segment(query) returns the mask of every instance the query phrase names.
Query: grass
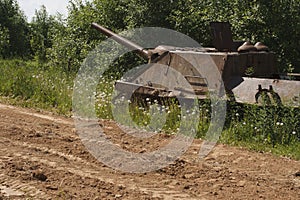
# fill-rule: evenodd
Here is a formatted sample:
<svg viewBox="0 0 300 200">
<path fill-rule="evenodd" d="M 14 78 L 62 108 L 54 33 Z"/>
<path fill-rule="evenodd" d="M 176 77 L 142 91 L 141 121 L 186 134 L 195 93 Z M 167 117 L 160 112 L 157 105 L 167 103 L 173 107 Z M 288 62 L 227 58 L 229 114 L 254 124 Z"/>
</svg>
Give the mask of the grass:
<svg viewBox="0 0 300 200">
<path fill-rule="evenodd" d="M 59 69 L 55 69 L 47 66 L 42 66 L 32 61 L 10 60 L 0 60 L 0 94 L 2 97 L 0 101 L 26 107 L 31 107 L 45 109 L 61 114 L 69 116 L 71 115 L 72 96 L 73 80 L 75 75 L 68 74 Z"/>
<path fill-rule="evenodd" d="M 228 121 L 226 125 L 221 138 L 221 142 L 229 144 L 247 147 L 254 150 L 266 152 L 271 152 L 275 154 L 294 158 L 300 160 L 300 154 L 300 115 L 299 108 L 275 107 L 277 106 L 269 107 L 261 107 L 253 105 L 231 105 L 230 109 L 227 113 L 228 117 L 227 118 Z"/>
<path fill-rule="evenodd" d="M 238 146 L 242 146 L 255 151 L 270 152 L 274 154 L 293 158 L 299 160 L 300 156 L 300 115 L 299 108 L 273 107 L 261 107 L 250 105 L 244 105 L 229 103 L 228 107 L 226 120 L 220 142 Z M 72 97 L 75 74 L 66 72 L 60 69 L 45 65 L 40 65 L 32 61 L 10 60 L 0 60 L 0 101 L 6 103 L 12 104 L 25 107 L 30 107 L 49 110 L 63 115 L 72 116 Z M 128 115 L 124 115 L 126 110 L 115 109 L 115 107 L 120 108 L 116 102 L 113 107 L 111 104 L 114 81 L 114 76 L 109 75 L 110 78 L 104 78 L 99 82 L 96 95 L 96 111 L 98 118 L 112 119 L 116 114 L 121 117 L 117 120 L 125 124 L 132 124 L 131 120 L 138 126 L 150 131 L 164 132 L 168 134 L 175 134 L 179 129 L 183 119 L 194 118 L 195 112 L 199 118 L 199 122 L 196 134 L 198 138 L 203 138 L 210 125 L 211 110 L 209 102 L 201 102 L 198 111 L 188 110 L 183 110 L 174 100 L 164 101 L 147 98 L 143 101 L 138 101 L 135 99 L 128 99 L 117 103 L 125 103 L 130 105 Z M 196 128 L 189 124 L 186 124 L 186 128 L 191 129 Z M 113 73 L 119 78 L 120 74 Z M 184 122 L 188 123 L 189 119 Z"/>
</svg>

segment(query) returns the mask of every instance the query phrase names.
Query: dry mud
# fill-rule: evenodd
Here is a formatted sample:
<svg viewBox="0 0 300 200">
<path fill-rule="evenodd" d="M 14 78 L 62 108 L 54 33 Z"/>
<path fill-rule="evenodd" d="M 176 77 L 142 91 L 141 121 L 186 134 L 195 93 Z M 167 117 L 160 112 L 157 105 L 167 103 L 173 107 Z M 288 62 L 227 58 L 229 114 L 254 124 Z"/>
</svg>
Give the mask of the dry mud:
<svg viewBox="0 0 300 200">
<path fill-rule="evenodd" d="M 121 172 L 107 167 L 92 156 L 87 150 L 76 133 L 72 119 L 59 117 L 49 113 L 38 112 L 26 109 L 4 105 L 0 105 L 0 199 L 126 199 L 130 200 L 151 199 L 247 199 L 300 199 L 300 162 L 286 158 L 277 157 L 269 154 L 249 151 L 241 148 L 231 147 L 224 145 L 217 145 L 212 152 L 203 160 L 197 156 L 202 143 L 202 140 L 195 140 L 187 152 L 174 163 L 167 167 L 153 172 L 141 174 L 133 174 Z M 170 140 L 170 136 L 159 134 L 152 138 L 143 140 L 128 136 L 113 121 L 104 121 L 99 122 L 112 141 L 128 151 L 139 152 L 151 151 L 159 148 Z"/>
</svg>

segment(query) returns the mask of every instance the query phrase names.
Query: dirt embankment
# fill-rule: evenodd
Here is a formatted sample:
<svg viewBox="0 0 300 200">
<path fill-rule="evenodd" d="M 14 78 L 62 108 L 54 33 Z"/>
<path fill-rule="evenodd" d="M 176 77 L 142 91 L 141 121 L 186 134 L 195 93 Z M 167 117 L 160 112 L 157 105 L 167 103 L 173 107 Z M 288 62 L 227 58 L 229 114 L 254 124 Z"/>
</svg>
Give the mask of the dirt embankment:
<svg viewBox="0 0 300 200">
<path fill-rule="evenodd" d="M 155 172 L 140 174 L 132 174 L 116 171 L 107 167 L 92 157 L 81 142 L 75 131 L 72 119 L 64 118 L 44 113 L 39 113 L 29 110 L 4 105 L 0 105 L 0 199 L 131 199 L 256 199 L 300 199 L 300 162 L 285 158 L 276 157 L 272 155 L 253 152 L 224 145 L 218 145 L 209 156 L 204 159 L 199 159 L 198 154 L 201 144 L 201 140 L 195 140 L 187 153 L 171 165 Z M 136 140 L 120 130 L 114 122 L 108 121 L 101 121 L 101 125 L 112 140 L 128 151 L 142 152 L 146 144 L 150 144 L 152 149 L 158 148 L 171 138 L 163 135 L 158 135 L 150 141 Z"/>
</svg>

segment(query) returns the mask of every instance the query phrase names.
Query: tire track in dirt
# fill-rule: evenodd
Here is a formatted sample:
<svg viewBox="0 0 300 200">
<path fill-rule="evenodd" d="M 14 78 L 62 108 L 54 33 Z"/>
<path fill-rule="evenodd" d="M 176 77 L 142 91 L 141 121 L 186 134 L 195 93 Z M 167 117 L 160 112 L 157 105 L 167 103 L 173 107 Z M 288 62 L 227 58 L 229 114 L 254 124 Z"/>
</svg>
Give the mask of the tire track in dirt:
<svg viewBox="0 0 300 200">
<path fill-rule="evenodd" d="M 107 168 L 102 168 L 97 165 L 86 161 L 78 157 L 72 155 L 68 155 L 64 153 L 51 149 L 44 147 L 40 147 L 24 142 L 13 141 L 6 138 L 1 138 L 2 142 L 4 139 L 7 144 L 10 143 L 9 146 L 20 147 L 14 149 L 14 152 L 12 152 L 7 149 L 1 149 L 6 154 L 12 154 L 12 157 L 21 160 L 28 161 L 41 164 L 51 168 L 54 170 L 63 172 L 67 171 L 78 176 L 93 179 L 97 179 L 103 182 L 108 183 L 115 185 L 119 187 L 125 187 L 132 190 L 139 191 L 155 198 L 170 199 L 189 199 L 191 200 L 200 198 L 194 198 L 188 194 L 177 191 L 169 187 L 163 187 L 156 184 L 152 184 L 148 182 L 146 186 L 142 184 L 136 186 L 135 181 L 142 183 L 142 180 L 136 180 L 139 178 L 135 178 L 135 180 L 130 180 L 126 179 L 125 181 L 120 180 L 119 177 L 110 178 L 114 175 L 111 173 L 111 169 Z M 103 174 L 108 174 L 108 176 L 104 176 Z M 19 153 L 15 153 L 16 150 Z M 4 157 L 0 157 L 1 159 Z"/>
<path fill-rule="evenodd" d="M 172 165 L 158 171 L 145 174 L 131 174 L 119 172 L 104 166 L 88 153 L 73 129 L 72 120 L 36 112 L 21 108 L 17 108 L 0 104 L 0 150 L 0 174 L 0 189 L 18 194 L 31 187 L 32 194 L 28 192 L 23 195 L 37 195 L 33 198 L 37 200 L 39 196 L 61 199 L 81 198 L 90 199 L 112 199 L 128 199 L 132 200 L 145 199 L 269 199 L 300 199 L 300 178 L 295 175 L 300 169 L 300 162 L 289 159 L 276 157 L 269 154 L 262 154 L 224 145 L 217 146 L 211 154 L 203 160 L 199 160 L 198 154 L 202 141 L 196 140 L 186 154 Z M 127 139 L 134 144 L 128 147 L 129 152 L 132 148 L 139 151 L 134 141 L 120 133 L 115 122 L 100 121 L 101 125 L 108 131 L 112 139 Z M 41 170 L 50 178 L 45 182 L 33 179 L 31 173 L 35 170 Z M 162 139 L 154 140 L 156 147 L 164 139 L 162 135 Z M 13 196 L 8 199 L 15 199 Z"/>
<path fill-rule="evenodd" d="M 33 162 L 37 162 L 58 171 L 67 171 L 73 174 L 83 177 L 97 179 L 104 182 L 113 184 L 122 187 L 126 187 L 133 190 L 142 192 L 154 197 L 166 199 L 194 199 L 191 195 L 176 191 L 170 187 L 162 187 L 158 188 L 156 184 L 152 184 L 149 181 L 146 186 L 142 184 L 136 186 L 134 182 L 130 180 L 126 179 L 126 181 L 118 180 L 117 181 L 118 177 L 110 178 L 113 176 L 110 169 L 101 167 L 100 168 L 98 164 L 90 163 L 76 156 L 63 153 L 56 150 L 44 147 L 40 147 L 35 145 L 24 142 L 13 141 L 6 139 L 6 143 L 10 143 L 9 147 L 10 146 L 19 146 L 23 151 L 22 153 L 14 153 L 13 156 L 15 158 L 19 158 L 19 160 L 24 160 Z M 269 179 L 269 181 L 283 183 L 289 180 L 287 177 L 280 179 L 270 179 L 270 174 L 260 174 L 260 179 Z M 222 170 L 222 165 L 214 166 L 214 162 L 209 162 L 213 159 L 209 157 L 205 165 L 209 168 L 216 170 Z M 202 194 L 198 194 L 196 199 L 204 198 L 203 196 L 207 195 L 207 192 Z M 255 179 L 255 176 L 251 176 L 252 171 L 247 171 L 248 175 L 249 175 L 248 179 Z M 231 152 L 222 152 L 222 155 L 232 155 Z M 144 182 L 138 178 L 135 178 L 135 181 Z M 240 156 L 237 160 L 241 160 L 241 161 L 245 158 Z M 241 181 L 236 183 L 239 185 L 243 184 L 243 181 Z M 198 146 L 194 144 L 193 148 L 198 148 Z M 234 169 L 229 168 L 228 171 L 233 171 Z M 245 172 L 241 171 L 237 174 L 242 174 Z M 127 186 L 129 185 L 135 185 L 134 187 Z M 210 156 L 215 157 L 216 155 L 213 154 Z M 37 156 L 36 154 L 31 152 L 37 152 Z M 31 155 L 26 155 L 30 152 Z M 108 173 L 108 176 L 103 175 Z M 40 153 L 44 153 L 41 156 Z M 43 159 L 46 157 L 47 155 L 47 159 Z M 57 159 L 58 156 L 61 159 Z M 232 183 L 234 184 L 234 178 Z M 26 149 L 29 151 L 24 151 Z M 164 181 L 168 181 L 167 179 Z M 78 167 L 71 167 L 76 166 Z"/>
<path fill-rule="evenodd" d="M 28 110 L 8 105 L 0 104 L 0 109 L 10 110 L 8 111 L 13 112 L 15 112 L 21 114 L 28 115 L 30 116 L 39 118 L 51 121 L 56 123 L 68 125 L 73 125 L 73 124 L 72 120 L 68 120 L 61 118 L 57 116 L 51 116 L 43 114 L 32 112 L 34 111 L 30 112 Z"/>
<path fill-rule="evenodd" d="M 21 181 L 12 179 L 13 178 L 4 174 L 0 174 L 0 194 L 1 192 L 4 197 L 7 197 L 15 199 L 28 199 L 32 198 L 37 199 L 41 199 L 45 200 L 47 199 L 51 199 L 51 197 L 47 195 L 42 191 L 31 185 L 26 183 L 22 183 Z"/>
<path fill-rule="evenodd" d="M 66 170 L 71 173 L 81 176 L 91 178 L 97 177 L 100 181 L 116 184 L 112 179 L 107 177 L 103 177 L 103 169 L 101 168 L 102 173 L 99 174 L 95 171 L 90 170 L 90 168 L 95 168 L 95 164 L 94 166 L 81 158 L 70 155 L 51 149 L 44 147 L 39 147 L 35 144 L 31 144 L 24 142 L 10 141 L 9 142 L 14 145 L 18 145 L 35 151 L 37 150 L 45 153 L 49 155 L 50 154 L 61 157 L 70 161 L 79 161 L 89 167 L 89 169 L 81 168 L 80 170 L 65 166 L 57 167 L 57 164 L 52 161 L 35 157 L 17 154 L 14 154 L 14 157 L 25 160 L 29 160 L 33 162 L 40 162 L 40 163 L 56 169 L 57 170 L 62 171 Z M 157 184 L 150 184 L 149 182 L 145 185 L 141 185 L 136 186 L 135 182 L 126 180 L 127 181 L 122 181 L 118 180 L 120 186 L 125 186 L 134 190 L 138 190 L 151 196 L 155 198 L 174 199 L 193 199 L 190 195 L 172 189 L 167 187 L 157 186 Z M 27 115 L 32 117 L 41 118 L 41 119 L 70 126 L 72 124 L 70 121 L 66 120 L 57 119 L 53 117 L 41 114 L 27 112 L 26 110 L 20 110 L 17 108 L 0 104 L 0 109 L 4 109 L 23 115 Z M 78 139 L 80 137 L 76 136 L 68 134 L 69 135 L 63 135 L 69 137 Z M 107 170 L 107 174 L 110 174 L 111 170 Z M 139 182 L 143 182 L 141 179 Z"/>
</svg>

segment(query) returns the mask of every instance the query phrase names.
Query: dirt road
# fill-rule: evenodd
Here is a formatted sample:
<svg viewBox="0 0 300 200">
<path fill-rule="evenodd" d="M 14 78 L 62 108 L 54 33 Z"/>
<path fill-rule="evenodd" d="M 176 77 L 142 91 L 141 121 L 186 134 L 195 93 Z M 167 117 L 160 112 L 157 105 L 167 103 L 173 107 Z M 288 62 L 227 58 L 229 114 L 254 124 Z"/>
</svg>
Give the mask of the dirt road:
<svg viewBox="0 0 300 200">
<path fill-rule="evenodd" d="M 59 117 L 48 113 L 40 113 L 27 109 L 13 107 L 0 104 L 0 199 L 128 199 L 132 200 L 139 199 L 247 199 L 300 199 L 300 162 L 285 158 L 281 158 L 268 154 L 259 153 L 219 144 L 210 155 L 204 159 L 199 159 L 198 154 L 201 144 L 201 140 L 195 140 L 187 153 L 170 166 L 154 172 L 142 174 L 132 174 L 116 171 L 105 166 L 90 155 L 82 144 L 75 131 L 72 119 Z M 145 141 L 136 140 L 123 133 L 113 121 L 100 121 L 101 125 L 113 141 L 120 144 L 124 149 L 139 152 L 143 151 Z M 155 149 L 168 140 L 170 136 L 158 135 L 151 142 L 151 147 Z"/>
</svg>

